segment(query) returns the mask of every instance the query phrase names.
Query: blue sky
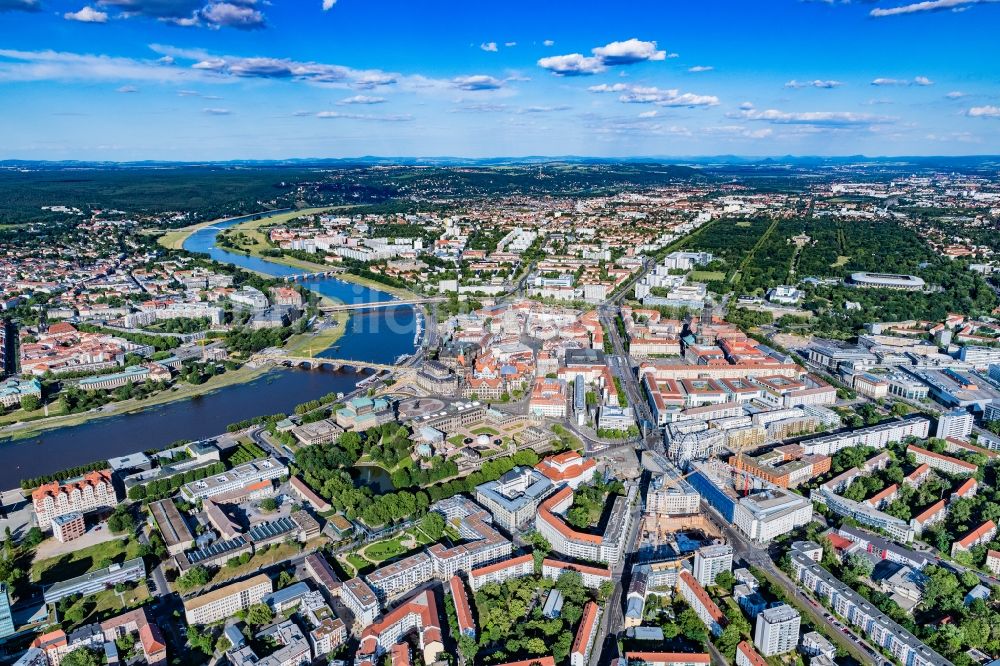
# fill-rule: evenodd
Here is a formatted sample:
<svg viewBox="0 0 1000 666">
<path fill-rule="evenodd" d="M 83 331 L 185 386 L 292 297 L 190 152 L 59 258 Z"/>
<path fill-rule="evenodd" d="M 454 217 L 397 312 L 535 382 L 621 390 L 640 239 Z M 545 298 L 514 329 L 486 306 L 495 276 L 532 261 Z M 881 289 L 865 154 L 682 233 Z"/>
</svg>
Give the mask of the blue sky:
<svg viewBox="0 0 1000 666">
<path fill-rule="evenodd" d="M 587 155 L 591 156 L 798 155 L 927 155 L 1000 153 L 1000 7 L 997 0 L 784 0 L 607 2 L 436 0 L 0 0 L 0 158 L 137 160 L 142 159 L 196 160 L 310 157 Z"/>
</svg>

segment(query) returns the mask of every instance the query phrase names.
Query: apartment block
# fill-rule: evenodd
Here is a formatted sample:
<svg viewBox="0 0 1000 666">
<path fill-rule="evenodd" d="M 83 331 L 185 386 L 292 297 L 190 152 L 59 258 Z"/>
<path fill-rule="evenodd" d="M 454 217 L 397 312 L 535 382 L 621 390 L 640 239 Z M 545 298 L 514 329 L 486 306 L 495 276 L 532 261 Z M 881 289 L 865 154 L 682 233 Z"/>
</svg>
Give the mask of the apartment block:
<svg viewBox="0 0 1000 666">
<path fill-rule="evenodd" d="M 265 596 L 273 591 L 272 580 L 266 574 L 259 574 L 254 577 L 213 590 L 205 594 L 195 597 L 184 602 L 185 617 L 188 624 L 209 624 L 235 615 L 238 611 L 245 610 L 251 606 L 262 601 Z"/>
<path fill-rule="evenodd" d="M 112 508 L 117 505 L 118 499 L 112 483 L 112 473 L 110 469 L 87 472 L 81 478 L 62 482 L 56 481 L 43 485 L 32 492 L 32 502 L 38 525 L 42 530 L 50 529 L 54 517 L 73 513 L 86 513 L 104 508 Z"/>
</svg>

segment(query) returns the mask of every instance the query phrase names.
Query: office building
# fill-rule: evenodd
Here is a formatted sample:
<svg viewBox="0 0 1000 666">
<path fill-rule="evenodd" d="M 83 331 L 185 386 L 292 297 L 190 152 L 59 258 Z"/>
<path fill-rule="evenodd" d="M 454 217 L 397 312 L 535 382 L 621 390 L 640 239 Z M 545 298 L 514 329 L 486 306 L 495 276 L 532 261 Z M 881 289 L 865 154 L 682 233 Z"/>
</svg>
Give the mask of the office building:
<svg viewBox="0 0 1000 666">
<path fill-rule="evenodd" d="M 768 657 L 794 650 L 798 643 L 801 620 L 799 612 L 787 604 L 781 604 L 767 609 L 757 616 L 754 638 L 754 644 L 763 656 Z"/>
<path fill-rule="evenodd" d="M 722 572 L 731 572 L 733 561 L 733 550 L 730 545 L 722 544 L 715 544 L 702 547 L 695 551 L 693 563 L 694 578 L 704 587 L 714 586 L 716 577 Z"/>
<path fill-rule="evenodd" d="M 535 516 L 538 506 L 554 487 L 552 483 L 541 471 L 527 467 L 517 467 L 504 474 L 499 480 L 487 482 L 476 487 L 476 500 L 492 514 L 495 523 L 509 532 L 513 532 L 518 527 L 527 523 Z"/>
<path fill-rule="evenodd" d="M 54 517 L 76 512 L 83 514 L 105 508 L 113 508 L 117 505 L 118 499 L 112 482 L 111 469 L 87 472 L 80 478 L 62 482 L 56 481 L 42 485 L 32 492 L 32 502 L 38 525 L 42 530 L 50 529 Z"/>
<path fill-rule="evenodd" d="M 51 524 L 54 538 L 59 541 L 64 543 L 82 537 L 86 530 L 85 523 L 83 514 L 79 512 L 73 512 L 56 516 L 52 520 Z"/>
<path fill-rule="evenodd" d="M 182 494 L 188 501 L 195 501 L 199 499 L 216 498 L 237 501 L 262 492 L 262 490 L 272 488 L 274 480 L 279 479 L 289 474 L 288 468 L 277 459 L 273 457 L 252 461 L 239 465 L 230 470 L 199 480 L 184 484 L 181 489 Z"/>
<path fill-rule="evenodd" d="M 187 624 L 209 624 L 235 615 L 238 611 L 245 610 L 254 604 L 259 603 L 273 590 L 272 580 L 266 574 L 259 574 L 251 578 L 221 587 L 183 602 Z"/>
<path fill-rule="evenodd" d="M 809 523 L 812 519 L 813 507 L 809 499 L 778 488 L 772 488 L 740 498 L 735 505 L 733 513 L 733 524 L 753 541 L 759 543 L 766 543 L 775 538 Z"/>
<path fill-rule="evenodd" d="M 137 582 L 146 578 L 146 569 L 142 558 L 136 558 L 120 564 L 113 564 L 105 568 L 95 570 L 77 577 L 56 583 L 45 589 L 43 594 L 45 602 L 49 604 L 55 603 L 64 598 L 77 594 L 87 596 L 102 591 L 119 583 Z"/>
</svg>

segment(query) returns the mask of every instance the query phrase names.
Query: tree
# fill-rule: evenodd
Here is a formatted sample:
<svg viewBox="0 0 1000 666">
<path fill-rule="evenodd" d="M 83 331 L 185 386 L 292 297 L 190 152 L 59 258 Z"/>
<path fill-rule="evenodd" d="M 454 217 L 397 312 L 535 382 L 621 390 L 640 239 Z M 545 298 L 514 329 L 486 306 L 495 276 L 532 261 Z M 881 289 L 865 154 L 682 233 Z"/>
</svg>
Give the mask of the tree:
<svg viewBox="0 0 1000 666">
<path fill-rule="evenodd" d="M 715 585 L 731 593 L 736 581 L 735 578 L 730 571 L 721 571 L 716 576 L 715 581 Z"/>
<path fill-rule="evenodd" d="M 29 548 L 33 548 L 39 544 L 44 540 L 44 535 L 38 526 L 32 526 L 25 535 L 23 543 Z"/>
<path fill-rule="evenodd" d="M 276 499 L 271 497 L 263 499 L 260 503 L 260 508 L 264 511 L 269 512 L 273 512 L 278 508 L 278 504 Z"/>
<path fill-rule="evenodd" d="M 270 607 L 262 603 L 258 603 L 251 606 L 247 609 L 246 618 L 247 625 L 260 626 L 268 624 L 274 619 L 274 614 Z"/>
<path fill-rule="evenodd" d="M 131 533 L 135 532 L 135 522 L 125 505 L 121 504 L 116 507 L 108 521 L 108 527 L 111 532 L 115 534 Z"/>
<path fill-rule="evenodd" d="M 20 405 L 23 410 L 28 412 L 36 410 L 41 406 L 41 401 L 39 397 L 32 395 L 26 395 L 21 398 Z"/>
<path fill-rule="evenodd" d="M 101 666 L 102 660 L 97 652 L 86 647 L 82 647 L 69 653 L 59 662 L 65 666 Z"/>
<path fill-rule="evenodd" d="M 433 541 L 439 541 L 443 536 L 445 525 L 444 517 L 436 511 L 430 511 L 421 519 L 420 526 L 421 530 Z"/>
<path fill-rule="evenodd" d="M 204 566 L 196 565 L 179 577 L 176 582 L 178 586 L 181 590 L 188 590 L 203 586 L 208 583 L 211 577 L 208 571 Z"/>
</svg>

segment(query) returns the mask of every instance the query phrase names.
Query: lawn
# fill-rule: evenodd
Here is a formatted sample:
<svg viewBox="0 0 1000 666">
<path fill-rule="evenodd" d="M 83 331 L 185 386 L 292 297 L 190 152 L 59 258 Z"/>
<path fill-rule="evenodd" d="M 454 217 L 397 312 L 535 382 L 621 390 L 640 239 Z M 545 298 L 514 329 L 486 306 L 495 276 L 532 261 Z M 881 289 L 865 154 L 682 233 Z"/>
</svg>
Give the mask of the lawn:
<svg viewBox="0 0 1000 666">
<path fill-rule="evenodd" d="M 137 607 L 149 599 L 150 595 L 145 582 L 140 582 L 135 588 L 124 592 L 120 595 L 113 589 L 107 589 L 79 599 L 65 610 L 63 617 L 70 615 L 73 608 L 82 608 L 86 616 L 77 626 L 106 619 L 120 613 L 126 609 Z"/>
<path fill-rule="evenodd" d="M 484 434 L 494 436 L 499 435 L 499 431 L 489 427 L 481 427 L 475 429 L 471 431 L 473 434 L 478 435 Z"/>
<path fill-rule="evenodd" d="M 850 261 L 851 257 L 846 255 L 838 255 L 837 260 L 830 266 L 833 268 L 837 268 L 846 265 Z"/>
<path fill-rule="evenodd" d="M 347 561 L 354 569 L 355 574 L 357 574 L 367 567 L 371 565 L 371 563 L 355 553 L 348 553 L 345 558 Z"/>
<path fill-rule="evenodd" d="M 140 544 L 137 540 L 130 538 L 124 540 L 116 539 L 85 548 L 67 554 L 32 563 L 31 571 L 31 581 L 50 584 L 79 576 L 99 568 L 100 562 L 105 559 L 118 563 L 137 557 Z"/>
<path fill-rule="evenodd" d="M 725 273 L 718 271 L 706 271 L 694 270 L 690 275 L 691 280 L 696 281 L 708 282 L 721 281 L 725 278 Z"/>
<path fill-rule="evenodd" d="M 364 557 L 374 563 L 381 562 L 405 553 L 408 549 L 402 545 L 403 535 L 394 538 L 374 543 L 366 547 L 362 552 Z"/>
<path fill-rule="evenodd" d="M 460 434 L 458 435 L 454 435 L 448 438 L 448 442 L 456 446 L 463 445 L 465 437 Z"/>
<path fill-rule="evenodd" d="M 215 585 L 224 581 L 241 577 L 259 571 L 280 561 L 289 559 L 311 547 L 319 545 L 323 537 L 321 537 L 306 544 L 304 548 L 300 542 L 288 543 L 280 542 L 258 552 L 245 564 L 234 567 L 230 567 L 224 564 L 215 574 L 209 585 Z"/>
</svg>

